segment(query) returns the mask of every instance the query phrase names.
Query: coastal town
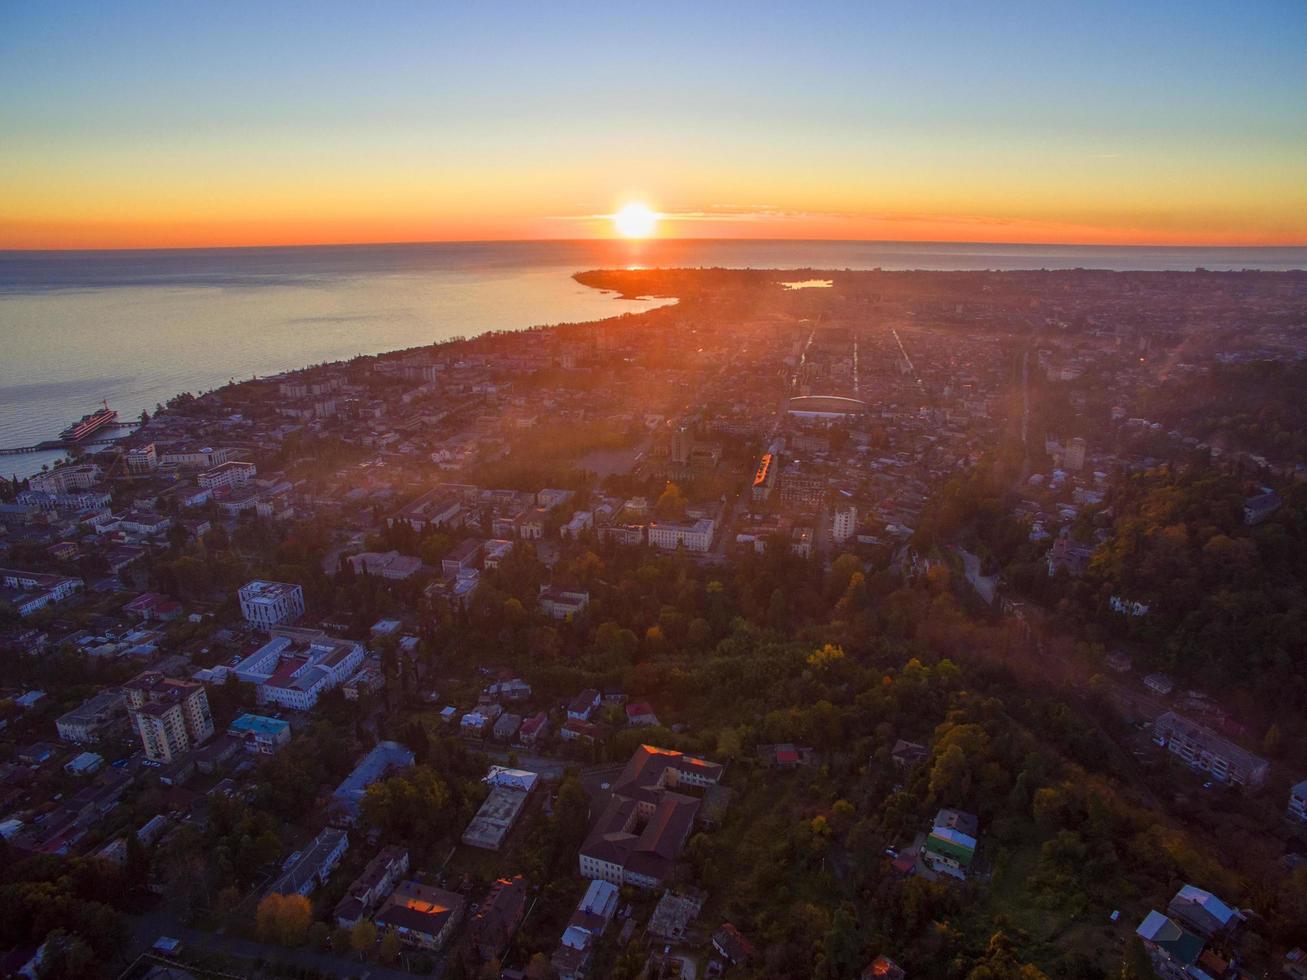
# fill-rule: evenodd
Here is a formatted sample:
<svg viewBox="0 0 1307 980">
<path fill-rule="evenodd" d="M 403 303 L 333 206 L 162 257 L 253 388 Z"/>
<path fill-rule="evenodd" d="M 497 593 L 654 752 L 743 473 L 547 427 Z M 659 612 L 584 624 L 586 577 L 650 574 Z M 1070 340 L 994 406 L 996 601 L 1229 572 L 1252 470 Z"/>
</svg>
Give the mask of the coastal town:
<svg viewBox="0 0 1307 980">
<path fill-rule="evenodd" d="M 599 322 L 493 334 L 254 378 L 160 404 L 119 440 L 73 449 L 67 462 L 4 486 L 0 501 L 0 854 L 9 865 L 61 862 L 78 873 L 6 884 L 4 902 L 29 933 L 5 953 L 3 975 L 41 976 L 42 961 L 96 954 L 96 929 L 130 949 L 113 976 L 449 976 L 519 978 L 969 976 L 946 965 L 989 956 L 995 976 L 1119 977 L 1123 960 L 1167 978 L 1307 977 L 1307 695 L 1300 671 L 1307 453 L 1292 393 L 1307 379 L 1307 274 L 1291 273 L 635 271 L 579 273 L 584 286 L 677 302 Z M 1200 574 L 1235 598 L 1198 620 L 1186 584 Z M 1259 602 L 1237 600 L 1237 582 L 1264 573 L 1278 584 Z M 1109 824 L 1128 845 L 1114 851 L 1100 837 Z"/>
</svg>

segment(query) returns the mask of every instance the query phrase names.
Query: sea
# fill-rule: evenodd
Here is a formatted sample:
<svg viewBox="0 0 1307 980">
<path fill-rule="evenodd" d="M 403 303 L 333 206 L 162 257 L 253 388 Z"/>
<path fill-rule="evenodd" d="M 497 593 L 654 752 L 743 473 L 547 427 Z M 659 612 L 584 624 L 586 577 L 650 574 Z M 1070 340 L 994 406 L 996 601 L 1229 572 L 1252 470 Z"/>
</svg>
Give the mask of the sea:
<svg viewBox="0 0 1307 980">
<path fill-rule="evenodd" d="M 1120 270 L 1307 269 L 1307 248 L 1181 248 L 826 241 L 698 240 L 602 241 L 598 240 L 158 250 L 28 252 L 0 250 L 0 448 L 34 445 L 56 437 L 68 424 L 106 403 L 128 420 L 183 391 L 199 393 L 225 384 L 315 364 L 505 330 L 557 323 L 589 321 L 670 302 L 655 298 L 629 299 L 581 286 L 570 277 L 580 270 L 617 267 L 941 270 L 1102 268 Z M 26 477 L 64 456 L 57 451 L 0 456 L 0 475 Z"/>
</svg>

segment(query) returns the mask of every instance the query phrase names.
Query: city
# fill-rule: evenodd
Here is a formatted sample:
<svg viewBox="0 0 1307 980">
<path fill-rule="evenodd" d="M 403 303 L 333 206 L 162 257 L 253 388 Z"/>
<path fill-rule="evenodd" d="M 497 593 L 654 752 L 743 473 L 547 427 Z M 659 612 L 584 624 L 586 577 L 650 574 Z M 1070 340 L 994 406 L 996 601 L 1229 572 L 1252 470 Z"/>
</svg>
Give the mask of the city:
<svg viewBox="0 0 1307 980">
<path fill-rule="evenodd" d="M 1300 614 L 1303 579 L 1261 599 L 1252 620 L 1212 613 L 1199 640 L 1182 565 L 1198 554 L 1204 576 L 1247 578 L 1301 553 L 1306 467 L 1289 391 L 1301 386 L 1307 273 L 805 273 L 632 271 L 578 273 L 586 286 L 677 300 L 653 311 L 359 358 L 179 396 L 145 416 L 129 437 L 4 487 L 3 520 L 4 834 L 6 853 L 94 861 L 129 897 L 118 925 L 139 964 L 168 959 L 235 973 L 287 946 L 301 971 L 480 976 L 798 975 L 813 940 L 831 969 L 902 977 L 905 964 L 955 956 L 965 938 L 937 925 L 1006 919 L 985 955 L 1016 965 L 1015 944 L 1058 951 L 1056 975 L 1083 975 L 1134 950 L 1163 977 L 1293 964 L 1307 854 L 1307 762 L 1300 739 L 1304 681 L 1285 667 L 1303 633 L 1259 621 Z M 862 963 L 857 922 L 872 908 L 877 953 Z M 1246 645 L 1265 628 L 1287 645 L 1255 658 Z M 1281 427 L 1257 403 L 1276 384 Z M 847 895 L 832 917 L 811 903 L 817 895 Z M 1207 394 L 1218 383 L 1226 401 L 1214 423 Z M 1251 431 L 1229 421 L 1240 410 L 1262 413 Z"/>
</svg>

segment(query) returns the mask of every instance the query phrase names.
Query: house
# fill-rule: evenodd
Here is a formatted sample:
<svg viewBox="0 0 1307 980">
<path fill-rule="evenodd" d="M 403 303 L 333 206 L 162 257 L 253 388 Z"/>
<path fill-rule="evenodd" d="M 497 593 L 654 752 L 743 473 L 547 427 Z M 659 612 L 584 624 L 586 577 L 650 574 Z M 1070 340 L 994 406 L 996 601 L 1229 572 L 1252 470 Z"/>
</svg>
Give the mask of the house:
<svg viewBox="0 0 1307 980">
<path fill-rule="evenodd" d="M 1174 682 L 1169 676 L 1159 673 L 1153 673 L 1145 676 L 1143 680 L 1144 686 L 1151 692 L 1160 696 L 1164 696 L 1169 695 L 1174 688 Z"/>
<path fill-rule="evenodd" d="M 485 690 L 486 695 L 490 700 L 505 702 L 516 702 L 528 700 L 532 694 L 532 687 L 520 678 L 514 678 L 506 681 L 497 682 L 488 686 Z"/>
<path fill-rule="evenodd" d="M 1233 930 L 1242 920 L 1243 916 L 1239 911 L 1227 905 L 1213 894 L 1196 886 L 1187 884 L 1180 888 L 1167 906 L 1168 915 L 1205 939 Z"/>
<path fill-rule="evenodd" d="M 692 830 L 701 805 L 700 799 L 677 790 L 707 788 L 718 784 L 724 771 L 721 765 L 652 746 L 641 745 L 613 784 L 610 801 L 579 851 L 580 872 L 584 877 L 648 889 L 660 886 L 670 872 Z"/>
<path fill-rule="evenodd" d="M 1286 814 L 1288 818 L 1303 823 L 1307 823 L 1307 779 L 1304 779 L 1291 788 Z"/>
<path fill-rule="evenodd" d="M 67 599 L 85 587 L 82 579 L 52 574 L 0 568 L 0 602 L 8 603 L 22 617 L 32 615 L 41 609 Z"/>
<path fill-rule="evenodd" d="M 370 914 L 388 894 L 392 892 L 396 884 L 409 869 L 409 855 L 406 849 L 398 846 L 389 846 L 373 857 L 363 871 L 351 884 L 346 894 L 335 906 L 333 917 L 339 926 L 351 928 Z"/>
<path fill-rule="evenodd" d="M 181 616 L 183 608 L 180 602 L 163 595 L 148 592 L 142 594 L 123 606 L 124 613 L 146 622 L 169 622 Z"/>
<path fill-rule="evenodd" d="M 92 752 L 82 752 L 64 765 L 64 771 L 70 776 L 91 776 L 103 766 L 104 760 L 102 756 Z"/>
<path fill-rule="evenodd" d="M 251 714 L 243 714 L 232 721 L 227 730 L 227 734 L 238 740 L 246 751 L 258 754 L 272 755 L 291 740 L 291 725 L 284 720 Z"/>
<path fill-rule="evenodd" d="M 924 844 L 921 856 L 923 861 L 932 871 L 964 881 L 973 862 L 977 846 L 976 834 L 978 829 L 978 821 L 976 816 L 945 807 L 939 811 Z"/>
<path fill-rule="evenodd" d="M 521 874 L 509 878 L 501 878 L 495 881 L 469 922 L 469 938 L 483 960 L 497 959 L 510 942 L 524 915 L 528 898 L 526 880 Z"/>
<path fill-rule="evenodd" d="M 589 721 L 593 712 L 600 707 L 601 699 L 600 691 L 593 689 L 585 689 L 572 698 L 567 707 L 568 718 L 572 720 Z"/>
<path fill-rule="evenodd" d="M 1269 771 L 1269 763 L 1264 759 L 1242 748 L 1213 731 L 1174 712 L 1167 712 L 1155 719 L 1153 727 L 1156 738 L 1161 739 L 1169 751 L 1184 760 L 1191 768 L 1209 773 L 1218 780 L 1252 788 L 1262 785 Z"/>
<path fill-rule="evenodd" d="M 747 962 L 756 955 L 756 950 L 746 937 L 733 924 L 726 922 L 712 935 L 712 946 L 716 952 L 733 965 L 737 965 Z"/>
<path fill-rule="evenodd" d="M 1243 518 L 1245 525 L 1252 526 L 1262 523 L 1279 510 L 1283 502 L 1279 494 L 1275 492 L 1267 492 L 1262 494 L 1245 499 L 1243 506 Z"/>
<path fill-rule="evenodd" d="M 1205 945 L 1201 938 L 1187 931 L 1161 912 L 1152 910 L 1136 929 L 1136 935 L 1140 938 L 1159 972 L 1165 971 L 1168 975 L 1185 976 L 1201 955 Z"/>
<path fill-rule="evenodd" d="M 570 919 L 550 962 L 560 980 L 580 980 L 586 973 L 599 939 L 616 913 L 619 897 L 619 887 L 607 881 L 595 880 L 590 882 L 584 895 Z"/>
<path fill-rule="evenodd" d="M 887 956 L 879 955 L 862 972 L 859 980 L 906 980 L 906 973 L 900 966 Z"/>
<path fill-rule="evenodd" d="M 342 830 L 329 828 L 322 831 L 306 849 L 293 853 L 283 866 L 282 872 L 267 888 L 266 893 L 283 895 L 298 894 L 307 896 L 320 884 L 324 883 L 332 871 L 339 863 L 349 846 L 348 835 Z"/>
<path fill-rule="evenodd" d="M 627 723 L 634 727 L 654 727 L 659 725 L 660 723 L 651 706 L 646 702 L 633 702 L 626 705 Z"/>
<path fill-rule="evenodd" d="M 496 740 L 506 742 L 511 740 L 516 734 L 522 722 L 522 716 L 511 713 L 505 713 L 493 724 L 492 735 Z"/>
<path fill-rule="evenodd" d="M 905 740 L 899 739 L 895 744 L 891 752 L 892 761 L 899 769 L 912 769 L 926 760 L 929 755 L 928 749 L 921 744 Z"/>
<path fill-rule="evenodd" d="M 1130 656 L 1123 651 L 1117 650 L 1108 654 L 1105 660 L 1106 666 L 1115 673 L 1124 673 L 1129 672 L 1132 668 L 1132 660 Z"/>
<path fill-rule="evenodd" d="M 463 897 L 455 893 L 409 880 L 401 882 L 386 900 L 374 920 L 381 930 L 393 928 L 405 943 L 427 950 L 440 950 L 461 920 L 465 905 Z"/>
<path fill-rule="evenodd" d="M 321 630 L 281 626 L 270 627 L 271 638 L 266 643 L 236 665 L 234 670 L 239 680 L 257 685 L 256 697 L 260 704 L 274 704 L 295 710 L 306 711 L 314 707 L 322 694 L 344 684 L 360 667 L 364 658 L 364 648 L 356 641 L 333 638 Z"/>
<path fill-rule="evenodd" d="M 524 720 L 518 730 L 518 741 L 524 746 L 533 747 L 549 734 L 549 721 L 547 713 L 542 711 Z"/>
<path fill-rule="evenodd" d="M 600 741 L 604 736 L 605 730 L 602 726 L 592 723 L 569 718 L 559 730 L 559 737 L 565 741 L 594 742 Z"/>
</svg>

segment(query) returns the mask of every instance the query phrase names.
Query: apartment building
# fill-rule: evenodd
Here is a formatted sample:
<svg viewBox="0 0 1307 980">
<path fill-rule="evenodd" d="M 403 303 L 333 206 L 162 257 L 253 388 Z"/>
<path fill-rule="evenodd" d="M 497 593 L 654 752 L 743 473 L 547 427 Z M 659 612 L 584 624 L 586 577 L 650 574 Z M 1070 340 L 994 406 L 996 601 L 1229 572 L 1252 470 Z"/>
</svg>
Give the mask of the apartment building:
<svg viewBox="0 0 1307 980">
<path fill-rule="evenodd" d="M 257 474 L 257 469 L 254 463 L 235 461 L 229 461 L 212 468 L 198 475 L 197 482 L 200 488 L 216 492 L 226 491 L 247 485 Z"/>
<path fill-rule="evenodd" d="M 191 746 L 201 744 L 214 734 L 214 725 L 204 685 L 196 682 L 167 678 L 157 671 L 146 671 L 124 686 L 123 692 L 129 715 L 140 737 L 147 757 L 157 762 L 168 763 L 186 753 Z"/>
<path fill-rule="evenodd" d="M 277 626 L 294 624 L 305 612 L 303 591 L 301 585 L 258 580 L 254 580 L 239 589 L 238 593 L 242 615 L 250 624 L 263 629 L 270 629 Z"/>
<path fill-rule="evenodd" d="M 1192 768 L 1209 773 L 1218 780 L 1256 789 L 1265 781 L 1269 768 L 1266 760 L 1238 746 L 1204 726 L 1173 712 L 1166 712 L 1154 722 L 1154 736 L 1163 741 L 1169 751 L 1179 757 Z"/>
<path fill-rule="evenodd" d="M 100 692 L 78 707 L 63 715 L 55 722 L 60 740 L 81 744 L 97 741 L 106 733 L 117 726 L 127 713 L 123 692 L 116 690 Z"/>
<path fill-rule="evenodd" d="M 82 579 L 53 574 L 10 569 L 0 569 L 0 601 L 9 603 L 20 616 L 25 617 L 33 614 L 46 607 L 68 598 L 85 586 Z"/>
</svg>

